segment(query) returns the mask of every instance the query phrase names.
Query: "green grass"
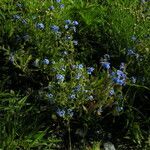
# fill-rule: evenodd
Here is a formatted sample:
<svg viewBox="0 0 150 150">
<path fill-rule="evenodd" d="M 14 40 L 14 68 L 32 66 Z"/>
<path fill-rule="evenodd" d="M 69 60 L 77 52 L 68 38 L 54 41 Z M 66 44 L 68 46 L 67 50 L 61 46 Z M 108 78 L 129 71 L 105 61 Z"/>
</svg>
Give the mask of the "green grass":
<svg viewBox="0 0 150 150">
<path fill-rule="evenodd" d="M 104 142 L 111 141 L 117 149 L 139 149 L 147 150 L 149 147 L 149 128 L 150 120 L 149 116 L 150 74 L 150 64 L 149 19 L 149 2 L 142 3 L 138 0 L 127 0 L 123 1 L 119 0 L 63 0 L 59 3 L 53 0 L 43 0 L 39 1 L 35 0 L 30 1 L 28 0 L 17 1 L 9 0 L 4 0 L 0 2 L 0 20 L 1 24 L 0 29 L 0 98 L 0 149 L 16 150 L 17 149 L 25 150 L 36 149 L 42 150 L 55 149 L 67 149 L 72 150 L 77 149 L 98 150 L 103 149 Z M 122 73 L 126 76 L 126 85 L 124 86 L 117 84 L 112 80 L 111 73 L 118 71 L 121 62 L 126 63 Z M 110 68 L 105 69 L 102 62 L 110 62 Z M 72 23 L 68 25 L 68 30 L 64 28 L 68 18 Z M 58 32 L 51 29 L 54 24 L 59 27 Z M 36 25 L 41 22 L 44 26 L 41 30 Z M 94 67 L 94 71 L 88 75 L 89 67 Z M 74 21 L 78 21 L 79 25 L 72 25 Z M 110 95 L 111 89 L 114 89 L 114 94 Z M 64 4 L 65 8 L 60 8 L 60 4 Z M 135 84 L 132 82 L 133 76 L 136 80 Z M 48 10 L 53 5 L 55 10 Z M 128 54 L 130 49 L 134 54 Z M 74 40 L 78 41 L 77 45 L 74 44 Z M 122 133 L 120 137 L 117 133 Z"/>
</svg>

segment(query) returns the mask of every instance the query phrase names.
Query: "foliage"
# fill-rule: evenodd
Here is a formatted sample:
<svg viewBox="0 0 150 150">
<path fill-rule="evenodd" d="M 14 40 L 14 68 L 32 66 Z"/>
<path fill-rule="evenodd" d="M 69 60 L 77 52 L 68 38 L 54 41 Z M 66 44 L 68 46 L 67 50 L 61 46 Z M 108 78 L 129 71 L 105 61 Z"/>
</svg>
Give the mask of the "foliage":
<svg viewBox="0 0 150 150">
<path fill-rule="evenodd" d="M 118 139 L 125 140 L 131 145 L 137 145 L 140 147 L 148 147 L 145 141 L 149 138 L 149 120 L 148 116 L 150 88 L 150 77 L 149 73 L 150 69 L 149 63 L 150 55 L 149 35 L 147 34 L 149 30 L 148 13 L 148 2 L 140 2 L 136 0 L 129 1 L 111 0 L 104 1 L 100 0 L 78 0 L 78 2 L 74 0 L 60 1 L 62 0 L 40 1 L 35 0 L 29 1 L 25 0 L 19 1 L 5 0 L 0 3 L 1 6 L 0 15 L 1 26 L 0 31 L 1 36 L 0 39 L 0 70 L 1 74 L 0 81 L 0 144 L 2 149 L 96 149 L 100 149 L 106 141 L 116 141 L 116 145 L 119 149 Z M 121 132 L 121 137 L 117 134 Z"/>
</svg>

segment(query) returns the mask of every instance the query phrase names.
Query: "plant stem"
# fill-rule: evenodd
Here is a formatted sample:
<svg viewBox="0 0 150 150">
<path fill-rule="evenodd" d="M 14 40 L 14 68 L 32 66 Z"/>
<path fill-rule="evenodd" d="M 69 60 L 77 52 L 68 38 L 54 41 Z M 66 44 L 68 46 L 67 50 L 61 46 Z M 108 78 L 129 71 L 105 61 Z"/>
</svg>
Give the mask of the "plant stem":
<svg viewBox="0 0 150 150">
<path fill-rule="evenodd" d="M 68 133 L 69 145 L 69 150 L 72 150 L 71 138 L 70 131 L 70 122 L 68 120 Z"/>
</svg>

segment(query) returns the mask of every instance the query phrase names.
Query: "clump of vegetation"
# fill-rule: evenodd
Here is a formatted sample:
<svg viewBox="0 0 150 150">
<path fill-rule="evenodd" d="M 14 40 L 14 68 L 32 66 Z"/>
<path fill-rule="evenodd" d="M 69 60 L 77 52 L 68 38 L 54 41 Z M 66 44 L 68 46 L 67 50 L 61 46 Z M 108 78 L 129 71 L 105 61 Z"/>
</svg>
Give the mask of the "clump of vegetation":
<svg viewBox="0 0 150 150">
<path fill-rule="evenodd" d="M 108 0 L 104 2 L 100 0 L 89 1 L 75 0 L 38 1 L 34 0 L 30 1 L 19 1 L 5 0 L 0 3 L 1 7 L 0 14 L 1 25 L 0 34 L 0 55 L 1 59 L 0 64 L 0 73 L 1 71 L 0 83 L 0 149 L 51 149 L 101 149 L 106 142 L 111 142 L 119 149 L 147 149 L 149 146 L 149 117 L 148 113 L 149 107 L 150 81 L 149 68 L 150 54 L 149 35 L 147 34 L 149 30 L 148 13 L 148 2 L 140 2 L 137 0 L 122 2 L 118 0 L 114 1 Z"/>
</svg>

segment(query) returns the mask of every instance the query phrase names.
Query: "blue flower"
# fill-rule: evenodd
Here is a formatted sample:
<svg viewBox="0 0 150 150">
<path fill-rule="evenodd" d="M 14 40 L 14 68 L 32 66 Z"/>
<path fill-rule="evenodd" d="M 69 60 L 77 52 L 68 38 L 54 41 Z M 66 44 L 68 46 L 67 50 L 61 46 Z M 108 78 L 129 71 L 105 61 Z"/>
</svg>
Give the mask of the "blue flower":
<svg viewBox="0 0 150 150">
<path fill-rule="evenodd" d="M 134 85 L 136 82 L 136 78 L 135 77 L 131 77 L 131 80 Z"/>
<path fill-rule="evenodd" d="M 43 23 L 37 23 L 36 26 L 38 29 L 44 29 L 45 27 Z"/>
<path fill-rule="evenodd" d="M 22 7 L 22 4 L 18 3 L 15 5 L 20 8 Z"/>
<path fill-rule="evenodd" d="M 78 86 L 74 87 L 73 92 L 77 92 L 80 91 L 81 87 L 79 84 Z"/>
<path fill-rule="evenodd" d="M 73 21 L 73 25 L 77 26 L 79 23 L 77 21 Z"/>
<path fill-rule="evenodd" d="M 124 74 L 125 73 L 120 70 L 117 70 L 117 74 L 119 79 L 122 78 L 120 79 L 125 79 L 126 77 L 126 75 Z"/>
<path fill-rule="evenodd" d="M 136 41 L 137 39 L 135 35 L 134 35 L 131 37 L 132 41 Z"/>
<path fill-rule="evenodd" d="M 77 40 L 73 40 L 73 44 L 76 45 L 78 45 L 78 41 Z"/>
<path fill-rule="evenodd" d="M 54 6 L 50 6 L 48 9 L 50 10 L 54 10 L 55 9 Z"/>
<path fill-rule="evenodd" d="M 127 54 L 128 55 L 135 55 L 135 53 L 132 49 L 128 49 Z"/>
<path fill-rule="evenodd" d="M 124 70 L 125 68 L 125 63 L 121 63 L 120 66 L 120 70 Z"/>
<path fill-rule="evenodd" d="M 49 97 L 47 98 L 51 98 L 49 99 L 53 98 L 53 93 L 52 95 L 51 93 L 47 95 Z"/>
<path fill-rule="evenodd" d="M 10 53 L 9 60 L 10 62 L 14 63 L 15 60 L 14 55 L 13 53 Z"/>
<path fill-rule="evenodd" d="M 43 62 L 44 64 L 48 65 L 49 64 L 49 60 L 48 59 L 44 59 Z"/>
<path fill-rule="evenodd" d="M 22 22 L 24 25 L 27 24 L 27 21 L 24 19 L 23 18 Z"/>
<path fill-rule="evenodd" d="M 117 74 L 118 76 L 122 76 L 124 74 L 121 70 L 117 70 Z"/>
<path fill-rule="evenodd" d="M 119 83 L 121 81 L 116 77 L 114 79 L 113 77 L 113 81 L 116 83 Z"/>
<path fill-rule="evenodd" d="M 120 79 L 116 77 L 116 78 L 113 79 L 114 83 L 115 83 L 122 86 L 123 85 L 125 85 L 125 80 L 124 79 Z"/>
<path fill-rule="evenodd" d="M 54 25 L 52 26 L 51 27 L 52 31 L 57 32 L 59 31 L 59 27 L 55 25 Z"/>
<path fill-rule="evenodd" d="M 88 100 L 92 101 L 94 99 L 92 95 L 91 94 L 88 98 Z"/>
<path fill-rule="evenodd" d="M 60 0 L 56 0 L 57 3 L 60 3 L 62 1 Z"/>
<path fill-rule="evenodd" d="M 117 112 L 121 112 L 123 109 L 123 107 L 117 106 L 116 105 L 116 110 Z"/>
<path fill-rule="evenodd" d="M 53 104 L 54 102 L 54 98 L 53 94 L 49 93 L 51 94 L 47 94 L 48 99 L 49 103 Z"/>
<path fill-rule="evenodd" d="M 13 17 L 15 20 L 19 20 L 21 17 L 18 15 L 13 15 Z"/>
<path fill-rule="evenodd" d="M 64 117 L 66 112 L 64 111 L 66 110 L 61 109 L 63 110 L 59 109 L 58 108 L 57 113 L 60 117 Z"/>
<path fill-rule="evenodd" d="M 75 94 L 71 94 L 70 97 L 71 99 L 75 99 L 76 98 Z"/>
<path fill-rule="evenodd" d="M 115 72 L 111 72 L 110 75 L 111 77 L 115 77 L 116 73 Z"/>
<path fill-rule="evenodd" d="M 93 67 L 89 67 L 87 68 L 87 72 L 90 76 L 91 74 L 94 70 L 94 68 Z"/>
<path fill-rule="evenodd" d="M 67 29 L 70 27 L 67 25 L 64 26 L 66 30 Z"/>
<path fill-rule="evenodd" d="M 59 82 L 63 82 L 65 78 L 63 75 L 59 74 L 58 75 L 57 73 L 56 78 Z"/>
<path fill-rule="evenodd" d="M 79 69 L 83 69 L 83 64 L 80 64 L 76 65 L 76 68 Z"/>
<path fill-rule="evenodd" d="M 61 3 L 60 8 L 64 8 L 64 6 L 66 5 L 62 4 Z"/>
<path fill-rule="evenodd" d="M 123 80 L 119 80 L 117 84 L 121 85 L 121 86 L 125 85 L 125 80 L 121 79 Z"/>
<path fill-rule="evenodd" d="M 110 95 L 111 96 L 115 94 L 115 93 L 114 89 L 111 89 L 109 93 Z"/>
<path fill-rule="evenodd" d="M 67 114 L 71 117 L 73 117 L 73 113 L 74 114 L 72 109 L 68 109 L 67 112 Z"/>
<path fill-rule="evenodd" d="M 65 20 L 66 25 L 67 24 L 71 24 L 71 20 L 67 19 L 69 20 Z"/>
<path fill-rule="evenodd" d="M 110 63 L 108 62 L 101 62 L 103 68 L 104 67 L 106 69 L 110 69 Z"/>
</svg>

